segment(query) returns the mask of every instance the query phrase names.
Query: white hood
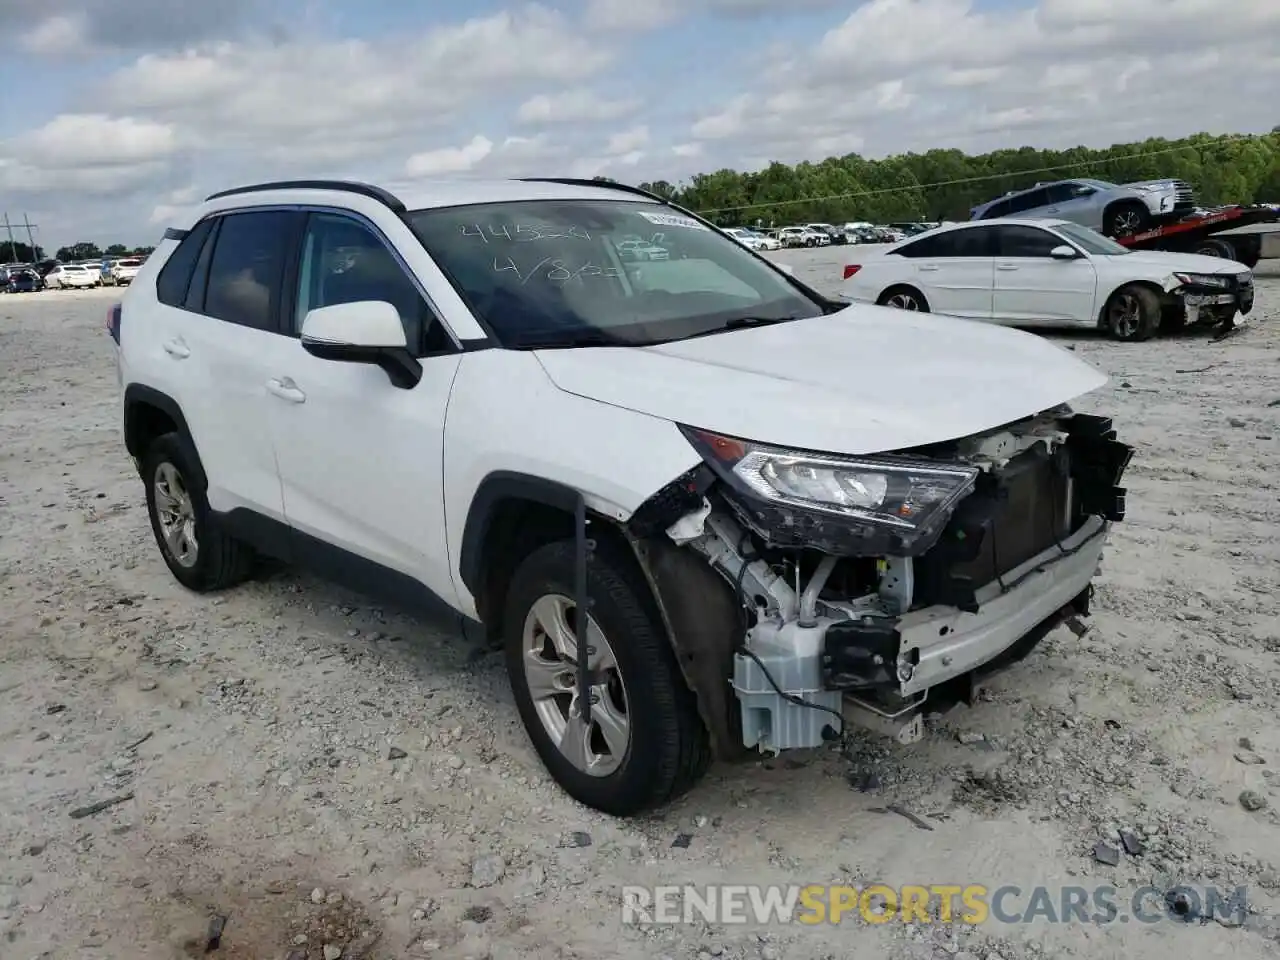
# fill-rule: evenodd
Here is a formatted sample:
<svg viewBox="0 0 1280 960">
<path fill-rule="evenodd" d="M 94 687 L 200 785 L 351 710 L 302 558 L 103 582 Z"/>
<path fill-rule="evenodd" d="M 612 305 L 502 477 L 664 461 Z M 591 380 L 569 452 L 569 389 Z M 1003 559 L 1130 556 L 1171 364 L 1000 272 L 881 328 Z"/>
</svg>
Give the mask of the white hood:
<svg viewBox="0 0 1280 960">
<path fill-rule="evenodd" d="M 657 417 L 755 441 L 844 454 L 870 454 L 955 439 L 1006 424 L 1076 398 L 1107 383 L 1106 376 L 1071 353 L 1035 335 L 977 322 L 856 304 L 832 315 L 649 347 L 545 350 L 536 354 L 552 381 L 564 391 Z"/>
<path fill-rule="evenodd" d="M 1170 272 L 1182 272 L 1208 274 L 1229 274 L 1249 272 L 1249 268 L 1236 261 L 1224 258 L 1194 254 L 1157 251 L 1135 251 L 1117 258 L 1121 262 L 1131 266 L 1139 264 L 1146 265 Z"/>
</svg>

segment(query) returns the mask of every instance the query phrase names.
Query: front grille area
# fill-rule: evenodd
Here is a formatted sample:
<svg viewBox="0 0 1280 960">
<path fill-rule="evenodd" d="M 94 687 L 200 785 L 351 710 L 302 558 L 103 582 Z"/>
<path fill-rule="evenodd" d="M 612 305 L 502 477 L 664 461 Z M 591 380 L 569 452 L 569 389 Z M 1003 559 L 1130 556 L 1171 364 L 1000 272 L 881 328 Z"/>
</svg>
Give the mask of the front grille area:
<svg viewBox="0 0 1280 960">
<path fill-rule="evenodd" d="M 1069 533 L 1078 514 L 1073 501 L 1067 449 L 1060 449 L 1051 456 L 1038 447 L 1015 458 L 996 476 L 984 474 L 976 491 L 962 502 L 936 547 L 914 561 L 915 585 L 914 606 L 949 605 L 965 609 L 973 605 L 972 594 L 1054 545 Z"/>
<path fill-rule="evenodd" d="M 1193 189 L 1189 183 L 1178 179 L 1175 183 L 1175 209 L 1179 210 L 1192 208 L 1195 206 Z"/>
</svg>

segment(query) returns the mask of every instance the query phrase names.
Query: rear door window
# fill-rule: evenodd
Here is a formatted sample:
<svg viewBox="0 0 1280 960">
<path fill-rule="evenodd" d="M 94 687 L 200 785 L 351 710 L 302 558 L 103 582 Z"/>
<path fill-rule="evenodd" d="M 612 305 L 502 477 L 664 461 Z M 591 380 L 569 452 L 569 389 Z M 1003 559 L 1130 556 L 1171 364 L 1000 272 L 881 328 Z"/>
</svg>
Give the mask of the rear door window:
<svg viewBox="0 0 1280 960">
<path fill-rule="evenodd" d="M 291 250 L 300 215 L 293 211 L 263 210 L 230 214 L 223 217 L 210 260 L 203 312 L 208 316 L 231 323 L 271 332 L 280 332 L 280 310 L 286 261 Z"/>
</svg>

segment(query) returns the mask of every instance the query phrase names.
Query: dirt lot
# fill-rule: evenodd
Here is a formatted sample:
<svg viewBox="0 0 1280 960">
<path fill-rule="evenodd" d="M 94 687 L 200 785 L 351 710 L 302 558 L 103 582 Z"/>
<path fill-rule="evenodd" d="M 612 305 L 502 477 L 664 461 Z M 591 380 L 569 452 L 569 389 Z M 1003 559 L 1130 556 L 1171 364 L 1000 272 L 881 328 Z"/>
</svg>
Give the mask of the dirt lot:
<svg viewBox="0 0 1280 960">
<path fill-rule="evenodd" d="M 861 741 L 848 757 L 833 749 L 714 770 L 701 788 L 661 818 L 617 823 L 579 808 L 549 784 L 520 730 L 498 659 L 467 647 L 449 631 L 287 571 L 214 599 L 188 595 L 169 576 L 150 537 L 140 484 L 119 440 L 115 369 L 103 322 L 111 291 L 0 297 L 0 956 L 165 960 L 204 952 L 211 918 L 227 918 L 216 956 L 234 960 L 324 957 L 623 958 L 1060 958 L 1275 957 L 1280 936 L 1280 734 L 1276 706 L 1280 683 L 1280 272 L 1261 270 L 1255 324 L 1222 345 L 1201 335 L 1126 347 L 1083 335 L 1061 340 L 1114 378 L 1081 408 L 1110 413 L 1139 452 L 1129 472 L 1130 518 L 1114 532 L 1089 633 L 1059 629 L 1031 659 L 995 681 L 984 701 L 941 718 L 923 743 L 907 748 Z M 1123 919 L 1129 893 L 1144 884 L 1249 887 L 1249 919 L 1155 923 L 913 924 L 642 929 L 621 926 L 620 884 L 773 882 L 1019 885 L 1006 910 L 1026 910 L 1032 886 L 1116 886 Z M 785 255 L 824 287 L 837 280 L 843 251 Z M 85 815 L 83 807 L 123 796 L 118 804 Z"/>
</svg>

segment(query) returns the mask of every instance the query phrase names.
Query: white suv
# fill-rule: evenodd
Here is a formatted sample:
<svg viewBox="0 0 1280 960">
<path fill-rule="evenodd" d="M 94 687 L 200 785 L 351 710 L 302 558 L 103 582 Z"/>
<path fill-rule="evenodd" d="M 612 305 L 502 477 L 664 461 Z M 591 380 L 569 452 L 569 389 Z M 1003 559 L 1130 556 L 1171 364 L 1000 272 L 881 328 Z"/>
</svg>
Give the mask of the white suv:
<svg viewBox="0 0 1280 960">
<path fill-rule="evenodd" d="M 1073 414 L 1063 403 L 1103 384 L 1107 378 L 1069 353 L 1027 333 L 828 300 L 695 215 L 635 188 L 576 179 L 437 185 L 402 200 L 370 185 L 323 181 L 262 184 L 213 195 L 188 221 L 170 229 L 107 321 L 119 356 L 124 442 L 139 466 L 155 538 L 172 575 L 193 591 L 224 589 L 249 575 L 255 552 L 300 563 L 359 590 L 442 604 L 505 649 L 516 705 L 538 755 L 568 794 L 602 811 L 625 816 L 662 804 L 696 781 L 714 756 L 817 746 L 854 723 L 918 722 L 923 702 L 943 704 L 981 670 L 1015 657 L 1069 613 L 1085 614 L 1109 523 L 1124 515 L 1120 478 L 1131 454 L 1101 417 Z M 659 230 L 671 254 L 667 261 L 624 260 L 617 245 Z"/>
</svg>

